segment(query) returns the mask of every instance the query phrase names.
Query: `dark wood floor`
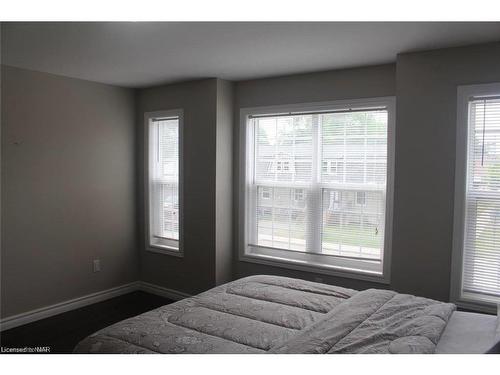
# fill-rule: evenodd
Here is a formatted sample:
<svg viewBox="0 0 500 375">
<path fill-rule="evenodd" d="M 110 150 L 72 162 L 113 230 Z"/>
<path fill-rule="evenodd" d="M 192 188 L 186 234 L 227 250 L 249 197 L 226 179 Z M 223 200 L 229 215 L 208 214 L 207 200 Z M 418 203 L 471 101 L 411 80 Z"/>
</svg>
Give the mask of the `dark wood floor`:
<svg viewBox="0 0 500 375">
<path fill-rule="evenodd" d="M 134 292 L 81 308 L 8 330 L 0 333 L 0 343 L 2 347 L 14 347 L 18 348 L 31 347 L 50 347 L 50 353 L 71 353 L 76 344 L 84 338 L 94 332 L 119 321 L 142 313 L 172 302 L 167 299 L 143 292 Z"/>
</svg>

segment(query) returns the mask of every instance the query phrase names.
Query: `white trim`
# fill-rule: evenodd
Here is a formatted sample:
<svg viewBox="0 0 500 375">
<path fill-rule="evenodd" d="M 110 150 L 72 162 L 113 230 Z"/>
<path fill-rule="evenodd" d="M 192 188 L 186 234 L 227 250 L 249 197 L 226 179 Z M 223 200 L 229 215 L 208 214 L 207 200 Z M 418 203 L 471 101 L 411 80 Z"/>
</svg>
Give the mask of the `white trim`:
<svg viewBox="0 0 500 375">
<path fill-rule="evenodd" d="M 176 301 L 192 296 L 186 293 L 161 286 L 142 281 L 136 281 L 131 283 L 126 284 L 113 288 L 79 297 L 19 314 L 7 317 L 0 320 L 0 331 L 3 331 L 63 313 L 126 294 L 136 291 L 141 291 L 156 295 Z"/>
<path fill-rule="evenodd" d="M 171 289 L 158 285 L 142 281 L 139 281 L 139 290 L 156 295 L 177 301 L 186 298 L 193 296 L 187 293 Z"/>
<path fill-rule="evenodd" d="M 345 278 L 355 279 L 374 282 L 382 284 L 388 284 L 391 282 L 380 276 L 376 275 L 372 275 L 369 273 L 359 272 L 355 270 L 349 271 L 342 271 L 341 269 L 327 266 L 313 265 L 291 261 L 284 259 L 269 259 L 259 256 L 254 256 L 245 254 L 238 259 L 241 261 L 251 263 L 267 265 L 282 268 L 307 272 L 317 274 L 327 275 Z"/>
<path fill-rule="evenodd" d="M 240 108 L 239 166 L 238 211 L 238 249 L 239 261 L 271 265 L 283 268 L 294 269 L 349 278 L 373 281 L 386 284 L 390 284 L 390 279 L 392 244 L 394 171 L 395 135 L 395 118 L 396 114 L 395 97 L 381 97 L 377 98 L 371 98 L 310 103 L 306 103 L 287 105 Z M 247 140 L 251 135 L 251 131 L 247 124 L 248 116 L 258 114 L 275 114 L 302 111 L 307 107 L 307 111 L 315 111 L 344 109 L 354 107 L 370 109 L 381 106 L 387 107 L 388 112 L 387 157 L 386 213 L 385 222 L 385 230 L 382 275 L 365 274 L 360 272 L 354 272 L 337 269 L 333 267 L 321 267 L 301 262 L 301 264 L 283 259 L 276 259 L 262 258 L 246 254 L 247 231 L 246 224 L 246 208 L 248 204 L 246 192 L 247 176 L 251 175 L 251 166 L 247 165 Z"/>
<path fill-rule="evenodd" d="M 157 111 L 144 113 L 144 200 L 145 222 L 145 247 L 146 251 L 179 257 L 184 257 L 183 234 L 183 223 L 184 219 L 183 210 L 184 205 L 183 182 L 184 171 L 183 154 L 184 113 L 182 109 L 175 109 L 173 110 Z M 171 241 L 167 244 L 170 246 L 152 245 L 150 242 L 150 211 L 149 192 L 150 188 L 149 183 L 150 168 L 149 163 L 149 149 L 150 145 L 149 132 L 149 121 L 156 117 L 178 117 L 179 121 L 179 175 L 178 189 L 179 199 L 179 241 Z M 178 249 L 171 245 L 178 242 Z"/>
<path fill-rule="evenodd" d="M 128 284 L 123 285 L 113 288 L 79 297 L 44 307 L 36 309 L 23 313 L 7 317 L 0 320 L 0 331 L 2 331 L 26 324 L 76 309 L 112 298 L 138 290 L 139 286 L 139 282 L 133 282 Z"/>
<path fill-rule="evenodd" d="M 463 246 L 464 242 L 465 217 L 466 213 L 465 206 L 467 179 L 468 132 L 469 108 L 468 104 L 471 97 L 480 96 L 498 95 L 500 91 L 500 83 L 485 84 L 461 86 L 457 86 L 457 113 L 456 148 L 455 179 L 454 214 L 452 256 L 450 282 L 450 301 L 461 307 L 473 310 L 488 312 L 496 312 L 496 304 L 493 302 L 481 301 L 462 295 Z"/>
</svg>

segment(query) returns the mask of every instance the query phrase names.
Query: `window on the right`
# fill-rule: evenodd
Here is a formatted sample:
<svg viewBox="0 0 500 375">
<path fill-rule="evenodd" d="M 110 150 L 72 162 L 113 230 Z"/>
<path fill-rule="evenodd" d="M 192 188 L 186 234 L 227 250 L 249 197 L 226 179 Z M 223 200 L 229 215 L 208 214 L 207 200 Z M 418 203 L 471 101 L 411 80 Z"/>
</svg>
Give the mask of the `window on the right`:
<svg viewBox="0 0 500 375">
<path fill-rule="evenodd" d="M 457 153 L 454 244 L 452 279 L 452 300 L 467 307 L 488 309 L 493 307 L 495 303 L 500 303 L 500 84 L 465 86 L 459 88 Z"/>
</svg>

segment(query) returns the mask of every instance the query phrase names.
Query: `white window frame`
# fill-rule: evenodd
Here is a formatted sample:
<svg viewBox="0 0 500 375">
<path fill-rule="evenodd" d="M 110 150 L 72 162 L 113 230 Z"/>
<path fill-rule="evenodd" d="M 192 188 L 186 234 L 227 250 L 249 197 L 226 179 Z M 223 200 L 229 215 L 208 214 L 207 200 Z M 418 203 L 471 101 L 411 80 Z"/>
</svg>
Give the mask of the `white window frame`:
<svg viewBox="0 0 500 375">
<path fill-rule="evenodd" d="M 332 176 L 338 176 L 338 163 L 340 163 L 336 160 L 330 160 L 326 161 L 323 161 L 322 163 L 322 173 L 325 173 Z M 326 163 L 326 169 L 325 171 L 324 165 L 323 163 Z"/>
<path fill-rule="evenodd" d="M 272 193 L 271 188 L 265 187 L 263 187 L 261 193 L 261 198 L 264 199 L 271 199 L 272 195 Z M 269 196 L 264 196 L 267 195 Z"/>
<path fill-rule="evenodd" d="M 239 159 L 238 220 L 238 247 L 239 261 L 268 265 L 284 268 L 316 273 L 370 281 L 386 284 L 390 283 L 392 243 L 393 209 L 394 144 L 396 107 L 395 109 L 395 97 L 380 97 L 374 98 L 344 100 L 286 105 L 244 108 L 240 108 Z M 247 200 L 246 188 L 249 184 L 252 175 L 251 166 L 247 164 L 247 158 L 254 152 L 248 146 L 250 137 L 254 137 L 251 130 L 246 124 L 250 115 L 261 115 L 284 114 L 296 112 L 310 112 L 336 110 L 340 110 L 352 108 L 363 109 L 386 107 L 388 112 L 387 137 L 387 169 L 384 247 L 382 257 L 382 272 L 371 272 L 353 267 L 353 260 L 331 257 L 327 258 L 334 259 L 335 264 L 329 263 L 319 264 L 313 260 L 319 256 L 312 253 L 305 253 L 283 250 L 283 257 L 250 254 L 247 250 L 248 227 L 247 208 L 249 204 Z M 304 260 L 304 253 L 310 260 Z"/>
<path fill-rule="evenodd" d="M 330 209 L 336 209 L 336 204 L 337 206 L 340 202 L 340 200 L 341 192 L 338 190 L 332 190 L 333 194 L 330 194 L 330 200 L 329 205 Z"/>
<path fill-rule="evenodd" d="M 289 173 L 293 173 L 294 169 L 294 167 L 292 167 L 293 162 L 289 159 L 279 159 L 277 160 L 272 162 L 271 167 L 270 165 L 270 170 L 275 173 L 283 173 L 281 174 Z"/>
<path fill-rule="evenodd" d="M 296 202 L 300 202 L 304 200 L 304 189 L 300 188 L 294 188 L 294 201 Z M 300 194 L 299 192 L 300 190 Z"/>
<path fill-rule="evenodd" d="M 358 191 L 356 192 L 355 201 L 356 205 L 361 206 L 365 206 L 366 204 L 366 192 L 364 191 Z M 363 203 L 359 203 L 359 201 L 358 197 L 362 195 L 361 194 L 363 195 Z"/>
<path fill-rule="evenodd" d="M 497 304 L 486 299 L 475 298 L 470 295 L 462 293 L 462 279 L 464 240 L 465 236 L 466 209 L 465 204 L 467 189 L 467 172 L 469 105 L 470 98 L 480 96 L 491 96 L 500 94 L 500 83 L 459 86 L 457 89 L 457 118 L 456 153 L 455 178 L 454 215 L 452 258 L 450 288 L 450 300 L 454 303 L 461 307 L 473 310 L 495 313 L 497 309 Z"/>
<path fill-rule="evenodd" d="M 175 109 L 173 110 L 146 112 L 144 115 L 144 143 L 145 147 L 144 154 L 145 161 L 144 166 L 144 194 L 145 198 L 144 202 L 145 212 L 145 249 L 151 252 L 180 257 L 184 257 L 183 242 L 183 209 L 184 205 L 183 188 L 183 109 Z M 179 240 L 165 240 L 163 244 L 155 244 L 151 243 L 151 221 L 152 223 L 150 204 L 150 183 L 151 167 L 149 162 L 150 152 L 152 145 L 152 140 L 150 136 L 150 129 L 151 123 L 154 119 L 163 118 L 174 118 L 178 118 L 179 124 L 179 138 L 178 142 L 179 152 L 179 173 L 178 190 L 179 208 L 178 212 L 179 228 Z"/>
</svg>

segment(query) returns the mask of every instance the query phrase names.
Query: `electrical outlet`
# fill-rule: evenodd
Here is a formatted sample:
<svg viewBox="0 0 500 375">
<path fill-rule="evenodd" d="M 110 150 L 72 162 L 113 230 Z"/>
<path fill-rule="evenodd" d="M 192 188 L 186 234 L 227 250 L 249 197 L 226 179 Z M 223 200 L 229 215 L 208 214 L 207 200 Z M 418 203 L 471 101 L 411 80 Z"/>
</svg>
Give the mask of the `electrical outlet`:
<svg viewBox="0 0 500 375">
<path fill-rule="evenodd" d="M 100 261 L 100 259 L 96 259 L 94 260 L 93 261 L 93 271 L 94 273 L 99 272 L 100 272 L 101 268 Z"/>
</svg>

